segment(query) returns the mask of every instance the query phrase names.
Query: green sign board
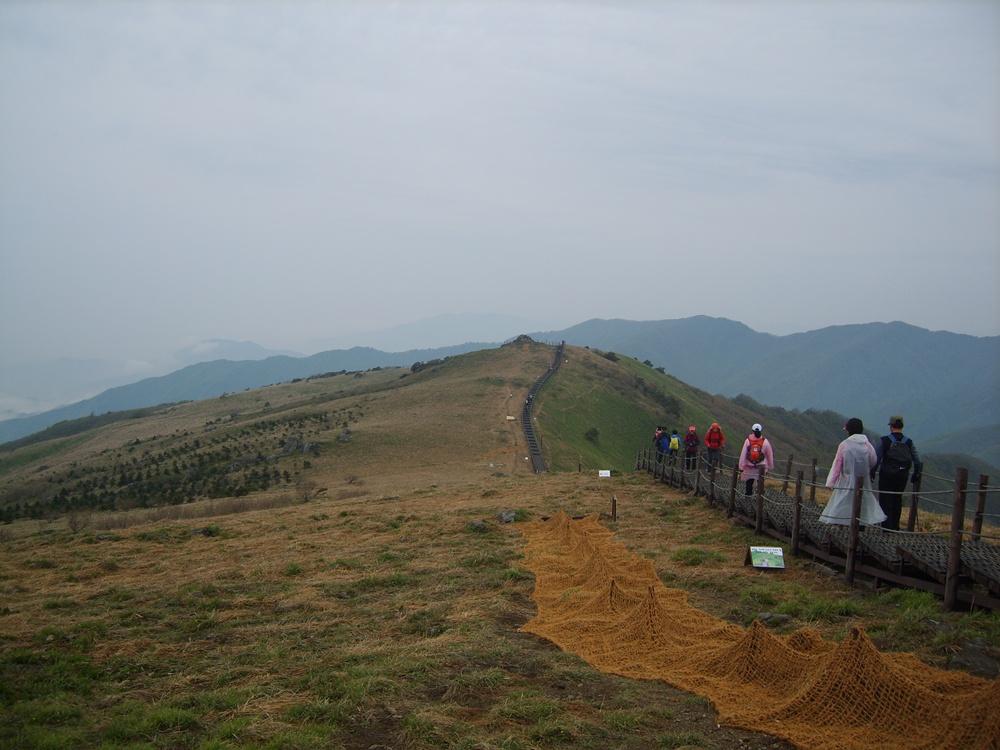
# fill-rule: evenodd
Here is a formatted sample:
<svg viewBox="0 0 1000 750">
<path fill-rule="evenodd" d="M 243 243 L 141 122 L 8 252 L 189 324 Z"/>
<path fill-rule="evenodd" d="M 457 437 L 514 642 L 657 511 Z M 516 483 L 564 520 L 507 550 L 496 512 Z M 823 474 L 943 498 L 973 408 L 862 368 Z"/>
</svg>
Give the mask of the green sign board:
<svg viewBox="0 0 1000 750">
<path fill-rule="evenodd" d="M 783 549 L 779 547 L 749 547 L 745 562 L 746 565 L 751 565 L 756 568 L 769 569 L 784 569 Z"/>
</svg>

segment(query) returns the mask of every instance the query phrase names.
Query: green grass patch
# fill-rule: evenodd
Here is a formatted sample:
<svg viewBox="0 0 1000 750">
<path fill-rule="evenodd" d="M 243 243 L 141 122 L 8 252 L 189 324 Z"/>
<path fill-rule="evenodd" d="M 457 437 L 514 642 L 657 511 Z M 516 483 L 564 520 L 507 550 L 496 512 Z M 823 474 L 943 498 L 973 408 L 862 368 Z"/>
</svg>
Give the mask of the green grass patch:
<svg viewBox="0 0 1000 750">
<path fill-rule="evenodd" d="M 405 620 L 402 627 L 402 631 L 407 634 L 423 637 L 434 637 L 442 634 L 448 629 L 446 624 L 447 610 L 442 607 L 430 607 L 411 614 Z"/>
<path fill-rule="evenodd" d="M 501 719 L 521 723 L 537 723 L 560 713 L 561 709 L 558 703 L 538 693 L 528 690 L 517 690 L 509 694 L 491 710 L 491 716 L 495 719 Z"/>
<path fill-rule="evenodd" d="M 43 645 L 33 648 L 15 648 L 0 654 L 0 706 L 10 706 L 21 700 L 41 700 L 73 693 L 88 697 L 91 693 L 95 683 L 103 679 L 105 675 L 86 655 L 65 650 L 65 646 L 71 642 L 67 635 L 48 630 L 40 633 L 38 637 Z"/>
<path fill-rule="evenodd" d="M 110 717 L 102 728 L 101 733 L 104 739 L 116 743 L 141 743 L 160 735 L 170 735 L 169 740 L 172 747 L 184 747 L 190 741 L 183 739 L 184 735 L 190 735 L 203 726 L 199 717 L 194 711 L 166 706 L 149 706 L 136 700 L 129 700 L 112 709 Z"/>
<path fill-rule="evenodd" d="M 0 476 L 9 473 L 35 462 L 40 461 L 68 450 L 90 439 L 91 435 L 81 435 L 71 439 L 54 440 L 33 444 L 29 444 L 34 440 L 40 437 L 43 433 L 5 444 L 0 450 Z"/>
<path fill-rule="evenodd" d="M 671 556 L 672 561 L 682 565 L 691 567 L 711 565 L 723 562 L 727 559 L 724 554 L 718 551 L 696 547 L 686 547 L 678 550 Z"/>
<path fill-rule="evenodd" d="M 65 598 L 54 599 L 46 600 L 42 605 L 44 609 L 54 610 L 71 609 L 75 608 L 78 606 L 76 602 L 71 599 Z"/>
<path fill-rule="evenodd" d="M 29 558 L 23 562 L 23 567 L 27 569 L 53 569 L 57 567 L 56 563 L 46 558 Z"/>
<path fill-rule="evenodd" d="M 683 747 L 699 747 L 710 748 L 713 746 L 699 734 L 692 732 L 668 732 L 659 736 L 657 740 L 657 747 L 667 750 L 676 750 Z"/>
<path fill-rule="evenodd" d="M 603 714 L 603 724 L 616 733 L 627 733 L 632 732 L 644 726 L 645 722 L 643 715 L 632 711 L 614 711 Z"/>
<path fill-rule="evenodd" d="M 830 596 L 817 593 L 800 585 L 788 584 L 778 579 L 754 584 L 743 589 L 739 595 L 739 608 L 732 613 L 738 617 L 741 615 L 745 625 L 759 614 L 764 612 L 786 615 L 807 622 L 833 622 L 866 614 L 869 610 L 868 606 L 859 599 L 848 596 Z"/>
</svg>

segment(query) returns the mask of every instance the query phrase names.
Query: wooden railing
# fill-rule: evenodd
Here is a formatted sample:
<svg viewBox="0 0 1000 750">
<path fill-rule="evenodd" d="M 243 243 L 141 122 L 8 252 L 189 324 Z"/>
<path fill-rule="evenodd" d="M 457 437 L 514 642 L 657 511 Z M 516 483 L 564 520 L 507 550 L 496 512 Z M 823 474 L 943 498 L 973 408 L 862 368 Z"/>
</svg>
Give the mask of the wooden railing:
<svg viewBox="0 0 1000 750">
<path fill-rule="evenodd" d="M 548 469 L 542 455 L 540 442 L 537 437 L 534 429 L 532 411 L 536 395 L 540 389 L 559 367 L 562 359 L 565 342 L 563 341 L 556 348 L 553 364 L 535 381 L 529 390 L 522 412 L 522 425 L 534 471 L 538 473 L 546 473 Z"/>
<path fill-rule="evenodd" d="M 961 605 L 1000 609 L 1000 547 L 983 530 L 987 494 L 999 490 L 988 486 L 988 476 L 981 475 L 976 490 L 977 501 L 970 531 L 965 529 L 968 488 L 968 469 L 958 468 L 951 497 L 951 528 L 947 531 L 915 532 L 920 491 L 919 482 L 912 490 L 907 530 L 891 530 L 876 526 L 864 526 L 859 522 L 863 482 L 855 487 L 853 515 L 848 526 L 826 524 L 818 521 L 822 508 L 815 501 L 817 460 L 811 461 L 812 481 L 806 481 L 804 469 L 791 474 L 792 456 L 783 478 L 754 482 L 755 493 L 749 497 L 741 490 L 738 467 L 709 466 L 699 454 L 693 468 L 686 468 L 681 455 L 672 464 L 651 448 L 645 448 L 637 456 L 636 469 L 650 473 L 659 482 L 706 497 L 708 504 L 725 510 L 727 516 L 761 534 L 786 542 L 793 556 L 808 555 L 844 569 L 845 582 L 853 583 L 857 575 L 868 575 L 877 586 L 885 582 L 933 592 L 942 597 L 945 607 L 953 609 Z M 791 483 L 794 494 L 787 494 Z M 809 497 L 803 495 L 808 485 Z"/>
</svg>

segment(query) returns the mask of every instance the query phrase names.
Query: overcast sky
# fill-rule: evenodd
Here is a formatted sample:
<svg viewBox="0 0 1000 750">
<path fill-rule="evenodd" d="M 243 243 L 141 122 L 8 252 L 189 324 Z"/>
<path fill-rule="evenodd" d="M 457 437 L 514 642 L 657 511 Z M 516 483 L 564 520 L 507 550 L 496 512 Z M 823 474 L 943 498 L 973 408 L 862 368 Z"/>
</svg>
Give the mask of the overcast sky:
<svg viewBox="0 0 1000 750">
<path fill-rule="evenodd" d="M 0 358 L 8 363 L 49 356 L 145 357 L 201 339 L 251 340 L 271 348 L 298 349 L 324 336 L 389 327 L 446 313 L 503 313 L 563 326 L 594 318 L 657 320 L 704 314 L 740 320 L 757 330 L 781 334 L 847 323 L 902 320 L 928 329 L 1000 335 L 1000 2 L 628 2 L 128 2 L 4 0 L 0 4 Z"/>
</svg>

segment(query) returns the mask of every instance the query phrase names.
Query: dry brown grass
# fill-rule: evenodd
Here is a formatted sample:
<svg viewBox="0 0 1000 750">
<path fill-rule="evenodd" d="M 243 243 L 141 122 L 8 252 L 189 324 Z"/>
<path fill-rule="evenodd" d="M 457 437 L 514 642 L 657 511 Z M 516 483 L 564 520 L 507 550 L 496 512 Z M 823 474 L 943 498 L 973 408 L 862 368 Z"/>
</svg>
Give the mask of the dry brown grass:
<svg viewBox="0 0 1000 750">
<path fill-rule="evenodd" d="M 443 710 L 457 736 L 473 734 L 483 742 L 520 735 L 521 747 L 578 745 L 599 747 L 612 736 L 620 747 L 644 747 L 671 733 L 695 733 L 711 747 L 782 747 L 780 743 L 743 732 L 714 729 L 706 706 L 664 685 L 600 675 L 517 630 L 531 615 L 531 580 L 512 575 L 522 541 L 515 527 L 497 524 L 498 511 L 516 507 L 535 519 L 563 510 L 572 515 L 609 514 L 611 495 L 617 496 L 618 522 L 608 524 L 629 548 L 651 559 L 664 582 L 689 591 L 693 604 L 736 623 L 757 612 L 739 599 L 742 592 L 774 584 L 774 576 L 742 565 L 748 536 L 696 499 L 655 486 L 643 475 L 606 479 L 580 474 L 543 476 L 491 476 L 472 483 L 431 483 L 389 494 L 321 501 L 198 520 L 218 527 L 218 536 L 191 535 L 194 523 L 157 521 L 134 527 L 114 538 L 97 540 L 94 535 L 33 535 L 8 544 L 4 559 L 4 605 L 10 610 L 0 621 L 4 649 L 29 648 L 40 637 L 68 649 L 81 636 L 72 632 L 81 622 L 101 622 L 106 630 L 88 652 L 94 663 L 118 665 L 124 660 L 143 666 L 139 674 L 124 676 L 103 699 L 113 712 L 132 700 L 148 707 L 212 701 L 223 685 L 239 704 L 201 715 L 210 727 L 245 719 L 259 738 L 288 737 L 299 725 L 288 717 L 319 710 L 329 700 L 315 671 L 317 657 L 346 680 L 361 662 L 378 665 L 362 699 L 336 722 L 344 748 L 388 737 L 408 737 L 411 747 L 461 746 L 456 739 L 444 741 L 429 726 L 441 726 Z M 864 600 L 865 593 L 818 573 L 805 561 L 790 560 L 780 579 L 783 592 L 807 590 L 818 597 Z M 885 614 L 874 608 L 834 620 L 794 621 L 836 640 L 855 625 L 871 628 Z M 561 717 L 558 729 L 578 739 L 539 743 L 524 736 L 524 726 L 547 726 L 540 717 L 510 719 L 534 711 Z M 676 561 L 676 551 L 694 546 L 717 554 L 701 566 Z M 460 692 L 462 678 L 499 672 L 499 685 Z M 945 655 L 930 637 L 921 645 L 929 661 L 940 663 Z M 616 722 L 642 725 L 627 736 L 607 729 Z M 486 521 L 490 530 L 483 536 L 469 530 L 470 521 Z M 425 612 L 438 634 L 414 626 Z M 409 671 L 416 670 L 414 691 L 404 686 Z"/>
</svg>

